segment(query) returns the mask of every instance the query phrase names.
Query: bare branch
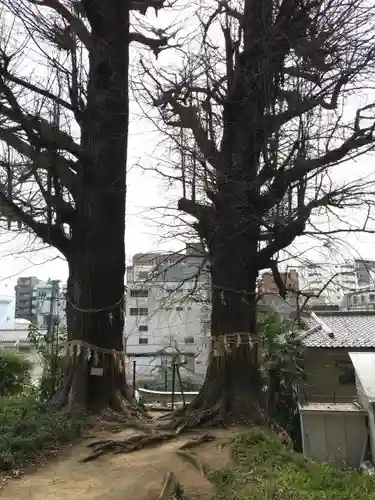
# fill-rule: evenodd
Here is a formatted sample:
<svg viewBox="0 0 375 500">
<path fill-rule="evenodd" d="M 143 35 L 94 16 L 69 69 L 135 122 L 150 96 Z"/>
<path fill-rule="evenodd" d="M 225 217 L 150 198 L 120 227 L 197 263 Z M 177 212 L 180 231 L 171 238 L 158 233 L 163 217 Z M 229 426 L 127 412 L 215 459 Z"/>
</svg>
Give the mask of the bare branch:
<svg viewBox="0 0 375 500">
<path fill-rule="evenodd" d="M 170 93 L 165 93 L 163 97 L 158 100 L 156 104 L 168 102 L 177 116 L 177 120 L 171 120 L 166 123 L 170 126 L 191 129 L 198 146 L 206 159 L 212 166 L 218 170 L 220 170 L 220 153 L 217 149 L 214 143 L 208 136 L 208 134 L 205 130 L 197 114 L 197 110 L 192 107 L 180 105 L 172 96 L 166 96 Z"/>
<path fill-rule="evenodd" d="M 25 182 L 30 176 L 35 169 L 41 169 L 46 171 L 50 171 L 52 167 L 56 168 L 62 185 L 66 187 L 71 192 L 73 196 L 77 196 L 79 183 L 78 182 L 79 177 L 75 174 L 73 172 L 75 165 L 59 155 L 55 155 L 52 162 L 51 153 L 47 151 L 36 152 L 29 144 L 21 139 L 14 133 L 6 129 L 0 128 L 0 139 L 5 141 L 10 147 L 14 148 L 17 152 L 26 157 L 32 162 L 32 166 L 26 168 L 20 179 L 20 182 Z"/>
<path fill-rule="evenodd" d="M 167 47 L 168 43 L 169 37 L 164 36 L 159 38 L 152 38 L 144 35 L 140 33 L 133 32 L 129 34 L 130 42 L 136 42 L 146 46 L 150 48 L 156 56 L 165 48 Z"/>
<path fill-rule="evenodd" d="M 0 186 L 0 205 L 10 211 L 15 219 L 23 222 L 28 227 L 47 244 L 55 247 L 61 251 L 66 256 L 70 250 L 70 242 L 62 232 L 60 227 L 52 226 L 36 221 L 33 216 L 26 213 L 13 202 L 11 201 L 4 195 L 2 186 Z"/>
<path fill-rule="evenodd" d="M 86 27 L 84 23 L 67 8 L 58 0 L 29 0 L 34 3 L 41 6 L 46 6 L 53 10 L 60 15 L 67 23 L 71 31 L 74 32 L 85 46 L 87 50 L 93 50 L 93 41 L 89 32 Z"/>
</svg>

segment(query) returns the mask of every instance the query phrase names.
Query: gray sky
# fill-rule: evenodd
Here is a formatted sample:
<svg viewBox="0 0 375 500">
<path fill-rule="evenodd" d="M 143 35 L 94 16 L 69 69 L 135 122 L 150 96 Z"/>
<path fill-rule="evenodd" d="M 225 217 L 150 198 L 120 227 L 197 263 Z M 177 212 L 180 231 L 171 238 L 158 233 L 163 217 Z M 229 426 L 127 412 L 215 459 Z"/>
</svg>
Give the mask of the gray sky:
<svg viewBox="0 0 375 500">
<path fill-rule="evenodd" d="M 160 138 L 152 128 L 150 121 L 140 117 L 140 109 L 133 103 L 133 109 L 130 124 L 128 167 L 126 252 L 128 260 L 136 252 L 155 250 L 176 250 L 182 248 L 181 242 L 167 238 L 167 230 L 150 222 L 158 216 L 149 209 L 156 206 L 165 206 L 178 196 L 178 192 L 166 188 L 166 184 L 151 173 L 135 165 L 140 162 L 144 166 L 151 166 L 155 158 L 163 159 L 163 147 L 157 147 Z M 41 244 L 25 234 L 18 235 L 14 233 L 4 232 L 0 237 L 0 293 L 12 289 L 18 276 L 25 275 L 36 275 L 42 279 L 52 278 L 65 280 L 67 276 L 67 266 L 63 259 L 52 249 L 40 250 Z M 330 251 L 310 239 L 298 238 L 293 251 L 301 254 L 308 250 L 305 256 L 315 260 L 338 259 L 354 257 L 375 258 L 375 235 L 344 235 Z M 343 165 L 336 169 L 334 177 L 337 182 L 345 182 L 374 173 L 374 157 L 368 157 Z M 365 217 L 365 213 L 358 213 L 348 210 L 340 215 L 344 218 L 359 221 Z M 171 18 L 163 12 L 156 21 L 154 15 L 150 16 L 152 22 L 161 26 L 167 24 Z M 358 106 L 356 101 L 350 101 L 347 107 L 349 113 Z M 29 253 L 27 249 L 34 250 Z"/>
</svg>

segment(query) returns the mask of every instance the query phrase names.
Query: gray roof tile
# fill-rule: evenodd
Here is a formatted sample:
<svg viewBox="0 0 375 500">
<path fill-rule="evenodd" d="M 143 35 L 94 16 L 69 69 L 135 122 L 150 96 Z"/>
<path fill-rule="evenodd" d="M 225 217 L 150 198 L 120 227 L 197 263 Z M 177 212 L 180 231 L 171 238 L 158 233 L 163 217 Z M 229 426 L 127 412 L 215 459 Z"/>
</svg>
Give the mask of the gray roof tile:
<svg viewBox="0 0 375 500">
<path fill-rule="evenodd" d="M 308 322 L 309 330 L 301 334 L 300 339 L 306 347 L 345 348 L 375 348 L 375 313 L 349 312 L 335 312 L 323 313 L 315 312 L 316 318 L 310 316 Z"/>
</svg>

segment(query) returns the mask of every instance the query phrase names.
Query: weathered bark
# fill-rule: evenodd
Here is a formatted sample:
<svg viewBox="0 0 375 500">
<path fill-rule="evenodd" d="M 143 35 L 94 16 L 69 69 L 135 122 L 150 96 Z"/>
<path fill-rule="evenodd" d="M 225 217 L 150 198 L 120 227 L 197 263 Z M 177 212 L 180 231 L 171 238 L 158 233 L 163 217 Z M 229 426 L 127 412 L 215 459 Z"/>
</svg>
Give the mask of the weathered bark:
<svg viewBox="0 0 375 500">
<path fill-rule="evenodd" d="M 259 417 L 258 409 L 260 404 L 261 384 L 260 373 L 258 369 L 258 348 L 256 328 L 256 313 L 255 292 L 257 273 L 256 262 L 250 258 L 256 250 L 256 240 L 249 235 L 239 235 L 227 218 L 217 229 L 216 239 L 211 258 L 212 294 L 212 302 L 211 325 L 212 355 L 204 384 L 197 399 L 192 406 L 197 409 L 200 407 L 205 410 L 211 407 L 218 409 L 221 418 L 224 422 L 243 421 L 253 421 Z M 222 234 L 222 241 L 218 241 Z"/>
<path fill-rule="evenodd" d="M 120 363 L 120 358 L 110 351 L 121 352 L 123 349 L 124 270 L 123 245 L 111 245 L 113 232 L 108 225 L 107 239 L 102 232 L 103 242 L 100 246 L 97 241 L 95 247 L 88 247 L 87 253 L 80 259 L 70 266 L 70 288 L 68 292 L 69 326 L 70 356 L 72 360 L 70 369 L 73 373 L 70 380 L 71 386 L 70 401 L 92 410 L 97 411 L 107 407 L 119 409 L 119 397 L 125 394 L 125 374 Z M 93 365 L 104 370 L 102 375 L 91 375 L 91 369 Z M 108 248 L 112 249 L 109 257 Z"/>
<path fill-rule="evenodd" d="M 209 242 L 212 285 L 212 302 L 211 331 L 213 344 L 221 337 L 227 346 L 227 351 L 213 357 L 209 366 L 205 383 L 193 407 L 210 406 L 219 408 L 223 421 L 253 421 L 259 419 L 262 387 L 258 356 L 258 339 L 256 331 L 256 283 L 259 267 L 257 256 L 261 230 L 262 210 L 259 202 L 260 198 L 259 186 L 256 181 L 264 138 L 264 131 L 259 129 L 259 125 L 272 98 L 271 86 L 274 68 L 263 59 L 266 30 L 263 19 L 269 15 L 268 4 L 257 0 L 246 0 L 243 20 L 244 38 L 243 52 L 239 57 L 235 75 L 228 82 L 228 94 L 223 111 L 223 137 L 221 145 L 221 160 L 217 174 L 216 192 L 213 196 L 215 215 L 215 227 Z M 204 223 L 201 217 L 198 222 Z"/>
<path fill-rule="evenodd" d="M 127 2 L 118 1 L 106 2 L 94 0 L 84 4 L 91 25 L 94 47 L 90 52 L 90 66 L 86 108 L 82 118 L 81 131 L 81 145 L 83 151 L 81 189 L 76 208 L 77 213 L 76 222 L 72 224 L 71 246 L 73 250 L 67 256 L 70 272 L 68 284 L 68 316 L 69 340 L 77 346 L 81 343 L 85 348 L 75 352 L 74 365 L 70 367 L 69 389 L 71 400 L 96 411 L 109 406 L 117 406 L 119 395 L 124 393 L 125 374 L 120 372 L 114 355 L 100 350 L 123 351 L 125 250 L 124 242 L 125 222 L 126 161 L 128 126 L 128 75 L 129 7 Z M 103 376 L 90 374 L 93 362 L 103 369 Z M 86 354 L 98 350 L 98 359 L 86 360 Z"/>
</svg>

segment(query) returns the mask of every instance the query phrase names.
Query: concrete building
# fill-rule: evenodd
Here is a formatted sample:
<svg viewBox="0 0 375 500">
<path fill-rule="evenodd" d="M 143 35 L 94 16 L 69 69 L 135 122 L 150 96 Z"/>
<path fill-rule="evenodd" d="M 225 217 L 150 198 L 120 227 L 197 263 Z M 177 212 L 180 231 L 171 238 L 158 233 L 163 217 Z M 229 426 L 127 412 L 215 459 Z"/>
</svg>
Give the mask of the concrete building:
<svg viewBox="0 0 375 500">
<path fill-rule="evenodd" d="M 362 289 L 363 288 L 375 288 L 375 261 L 371 260 L 355 259 L 354 264 L 355 262 L 355 267 L 358 284 L 358 288 Z"/>
<path fill-rule="evenodd" d="M 35 323 L 42 328 L 46 328 L 47 329 L 54 326 L 62 327 L 66 326 L 66 317 L 65 308 L 66 302 L 64 285 L 61 285 L 59 281 L 53 280 L 47 280 L 49 281 L 39 283 L 37 290 L 37 295 L 35 305 Z"/>
<path fill-rule="evenodd" d="M 188 246 L 185 253 L 163 254 L 159 253 L 137 254 L 133 257 L 132 265 L 127 269 L 127 285 L 125 339 L 127 355 L 131 361 L 136 361 L 136 375 L 151 376 L 163 370 L 166 365 L 170 365 L 173 359 L 177 359 L 187 373 L 203 376 L 206 369 L 208 349 L 207 341 L 209 313 L 208 301 L 209 297 L 209 286 L 208 273 L 205 268 L 205 257 L 201 246 Z"/>
<path fill-rule="evenodd" d="M 45 282 L 34 277 L 22 277 L 17 280 L 17 284 L 15 288 L 16 295 L 15 302 L 15 318 L 28 320 L 42 328 L 48 328 L 50 324 L 62 327 L 66 326 L 66 313 L 65 315 L 66 300 L 65 296 L 66 290 L 66 286 L 62 285 L 56 280 L 49 280 Z"/>
<path fill-rule="evenodd" d="M 15 318 L 19 319 L 23 319 L 31 321 L 35 320 L 35 312 L 37 293 L 37 289 L 38 285 L 41 281 L 35 277 L 21 277 L 17 279 L 17 284 L 15 288 Z"/>
<path fill-rule="evenodd" d="M 297 297 L 296 293 L 299 289 L 299 274 L 297 270 L 292 268 L 280 273 L 280 276 L 288 291 L 285 297 L 288 303 L 296 301 Z M 273 275 L 271 271 L 266 271 L 262 273 L 262 274 L 258 282 L 258 292 L 261 297 L 268 295 L 275 296 L 279 295 L 279 289 L 274 279 Z"/>
<path fill-rule="evenodd" d="M 304 303 L 306 296 L 310 296 L 306 307 L 313 308 L 334 305 L 339 305 L 342 301 L 346 293 L 354 291 L 358 289 L 358 281 L 356 271 L 355 263 L 342 264 L 326 263 L 310 263 L 304 266 L 294 266 L 285 270 L 280 272 L 281 278 L 289 290 L 285 299 L 293 305 L 297 300 L 297 293 L 299 290 L 299 301 L 300 305 Z M 270 295 L 278 295 L 279 291 L 277 286 L 274 280 L 272 272 L 267 270 L 263 272 L 259 280 L 258 286 L 258 290 L 261 296 Z"/>
<path fill-rule="evenodd" d="M 310 298 L 308 303 L 309 307 L 323 305 L 339 305 L 343 299 L 345 294 L 358 289 L 358 280 L 356 272 L 356 266 L 354 262 L 350 262 L 338 264 L 330 262 L 323 262 L 321 263 L 310 263 L 304 266 L 296 267 L 299 275 L 299 290 L 305 294 L 309 294 L 317 296 Z"/>
<path fill-rule="evenodd" d="M 371 287 L 366 289 L 362 289 L 352 292 L 345 294 L 340 304 L 340 309 L 350 311 L 375 311 L 375 287 Z"/>
</svg>

